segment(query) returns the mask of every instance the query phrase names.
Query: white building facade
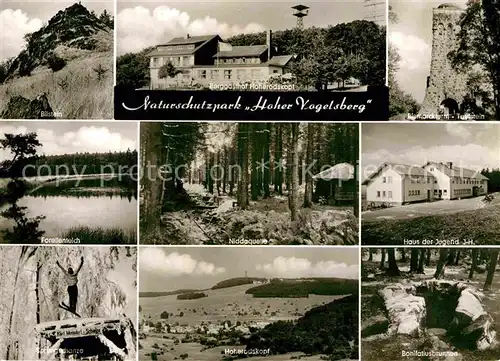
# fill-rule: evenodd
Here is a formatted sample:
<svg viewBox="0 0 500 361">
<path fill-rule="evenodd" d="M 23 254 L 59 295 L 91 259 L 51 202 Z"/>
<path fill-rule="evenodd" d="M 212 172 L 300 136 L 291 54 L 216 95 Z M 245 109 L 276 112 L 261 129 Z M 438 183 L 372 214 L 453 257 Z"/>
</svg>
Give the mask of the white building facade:
<svg viewBox="0 0 500 361">
<path fill-rule="evenodd" d="M 449 199 L 458 199 L 485 195 L 488 190 L 488 178 L 477 171 L 456 167 L 450 162 L 446 163 L 429 162 L 422 166 L 413 166 L 391 163 L 384 163 L 362 183 L 366 186 L 366 199 L 368 203 L 377 205 L 384 204 L 396 206 L 409 203 Z"/>
</svg>

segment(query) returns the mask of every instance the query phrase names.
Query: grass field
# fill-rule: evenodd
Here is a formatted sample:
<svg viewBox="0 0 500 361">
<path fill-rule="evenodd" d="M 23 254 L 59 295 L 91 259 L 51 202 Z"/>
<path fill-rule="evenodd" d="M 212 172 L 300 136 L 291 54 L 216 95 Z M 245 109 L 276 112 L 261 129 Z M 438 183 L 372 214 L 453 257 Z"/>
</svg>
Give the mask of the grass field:
<svg viewBox="0 0 500 361">
<path fill-rule="evenodd" d="M 33 99 L 42 92 L 46 92 L 50 105 L 55 113 L 60 113 L 62 119 L 113 119 L 113 85 L 114 81 L 113 70 L 113 51 L 92 53 L 94 52 L 82 52 L 79 56 L 68 62 L 67 66 L 58 72 L 54 73 L 49 68 L 43 68 L 33 72 L 32 76 L 17 78 L 0 86 L 0 111 L 4 109 L 11 96 L 19 95 L 27 98 Z M 99 81 L 96 70 L 100 67 L 107 71 Z"/>
<path fill-rule="evenodd" d="M 136 230 L 123 231 L 125 230 L 117 228 L 112 229 L 108 229 L 85 227 L 76 227 L 69 230 L 69 231 L 62 235 L 63 238 L 79 239 L 81 244 L 136 244 L 137 242 Z"/>
<path fill-rule="evenodd" d="M 404 239 L 421 241 L 425 239 L 432 240 L 457 240 L 459 245 L 470 244 L 482 245 L 487 244 L 500 244 L 500 196 L 496 194 L 492 203 L 485 205 L 481 203 L 481 197 L 452 201 L 443 201 L 410 205 L 366 212 L 362 213 L 362 240 L 363 244 L 375 245 L 379 244 L 386 245 L 392 244 L 399 245 L 404 244 Z M 432 245 L 438 245 L 435 241 Z"/>
<path fill-rule="evenodd" d="M 202 323 L 219 324 L 229 320 L 233 325 L 239 322 L 248 324 L 267 323 L 283 320 L 297 319 L 308 310 L 317 306 L 328 303 L 343 296 L 316 296 L 312 295 L 307 298 L 254 298 L 245 292 L 254 285 L 243 285 L 234 287 L 202 291 L 209 296 L 194 300 L 178 300 L 175 295 L 160 297 L 140 298 L 141 318 L 157 323 L 160 319 L 160 314 L 164 311 L 174 314 L 167 319 L 169 324 L 178 323 L 182 326 L 196 326 Z M 206 361 L 221 361 L 224 357 L 222 353 L 226 349 L 239 349 L 245 347 L 228 345 L 205 349 L 205 347 L 197 343 L 190 342 L 174 344 L 173 337 L 180 339 L 184 338 L 186 334 L 164 334 L 148 333 L 145 339 L 141 339 L 140 360 L 151 360 L 150 352 L 158 352 L 158 360 L 172 360 L 188 353 L 187 360 Z M 253 361 L 262 360 L 283 361 L 299 355 L 285 354 L 287 355 L 251 357 Z M 316 356 L 302 359 L 309 361 L 320 361 L 320 356 Z M 152 347 L 156 343 L 160 348 Z"/>
</svg>

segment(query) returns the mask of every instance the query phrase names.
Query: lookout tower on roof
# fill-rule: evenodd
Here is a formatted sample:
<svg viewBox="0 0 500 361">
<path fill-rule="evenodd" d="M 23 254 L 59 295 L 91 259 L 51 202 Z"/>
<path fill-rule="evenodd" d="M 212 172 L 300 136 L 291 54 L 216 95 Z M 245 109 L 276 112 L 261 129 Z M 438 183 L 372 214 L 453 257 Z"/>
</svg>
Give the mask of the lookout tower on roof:
<svg viewBox="0 0 500 361">
<path fill-rule="evenodd" d="M 291 8 L 295 10 L 293 14 L 297 19 L 297 23 L 296 25 L 297 29 L 302 30 L 304 27 L 303 18 L 307 16 L 308 16 L 309 7 L 308 7 L 304 5 L 296 5 Z"/>
</svg>

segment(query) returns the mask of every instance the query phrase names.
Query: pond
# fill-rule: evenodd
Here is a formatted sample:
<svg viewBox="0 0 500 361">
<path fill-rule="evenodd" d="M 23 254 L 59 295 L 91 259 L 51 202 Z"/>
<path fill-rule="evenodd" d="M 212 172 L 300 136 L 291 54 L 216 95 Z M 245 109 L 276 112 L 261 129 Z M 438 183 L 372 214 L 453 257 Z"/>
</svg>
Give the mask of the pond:
<svg viewBox="0 0 500 361">
<path fill-rule="evenodd" d="M 128 176 L 117 176 L 113 177 L 103 178 L 68 179 L 45 182 L 33 187 L 29 193 L 18 201 L 18 206 L 26 207 L 27 217 L 45 216 L 38 227 L 45 232 L 44 237 L 80 237 L 82 243 L 124 243 L 135 242 L 137 225 L 137 182 Z M 10 220 L 0 217 L 0 229 L 11 229 L 14 223 Z M 87 234 L 92 232 L 94 239 L 97 234 L 101 234 L 101 240 L 97 239 L 93 242 L 85 239 L 92 238 Z M 7 205 L 3 205 L 1 210 L 7 209 Z M 127 242 L 119 238 L 128 238 Z M 116 236 L 120 233 L 124 236 Z"/>
</svg>

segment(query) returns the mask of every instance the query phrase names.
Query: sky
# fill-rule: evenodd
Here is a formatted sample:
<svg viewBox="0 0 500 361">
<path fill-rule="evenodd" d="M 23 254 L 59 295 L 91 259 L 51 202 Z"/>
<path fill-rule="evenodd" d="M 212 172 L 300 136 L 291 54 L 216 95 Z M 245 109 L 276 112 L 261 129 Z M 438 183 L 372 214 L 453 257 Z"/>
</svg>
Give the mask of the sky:
<svg viewBox="0 0 500 361">
<path fill-rule="evenodd" d="M 358 279 L 359 275 L 359 256 L 357 250 L 351 248 L 297 247 L 250 247 L 142 247 L 139 254 L 140 270 L 140 292 L 169 291 L 188 288 L 197 289 L 206 289 L 223 280 L 236 277 L 244 277 L 246 271 L 249 277 L 278 278 L 323 277 L 332 277 Z"/>
<path fill-rule="evenodd" d="M 382 162 L 390 162 L 411 165 L 424 165 L 427 161 L 446 162 L 452 162 L 457 166 L 475 170 L 485 168 L 500 168 L 500 125 L 479 123 L 473 124 L 445 123 L 433 123 L 429 124 L 416 123 L 396 124 L 392 123 L 380 124 L 371 123 L 362 125 L 362 179 L 366 179 Z"/>
<path fill-rule="evenodd" d="M 426 87 L 426 79 L 430 72 L 430 66 L 432 43 L 432 9 L 444 3 L 456 4 L 461 7 L 465 8 L 467 0 L 458 0 L 391 0 L 390 4 L 393 10 L 397 15 L 398 19 L 398 23 L 389 25 L 389 40 L 398 50 L 401 57 L 400 69 L 397 74 L 396 77 L 402 89 L 413 95 L 417 101 L 421 103 L 424 98 Z"/>
<path fill-rule="evenodd" d="M 304 18 L 305 27 L 312 26 L 325 27 L 330 25 L 362 19 L 364 15 L 363 0 L 335 1 L 276 1 L 204 0 L 176 2 L 132 0 L 118 0 L 117 11 L 117 54 L 121 55 L 128 52 L 137 52 L 147 47 L 168 42 L 172 37 L 191 35 L 211 35 L 219 34 L 223 39 L 237 34 L 259 32 L 269 29 L 274 30 L 288 29 L 295 27 L 296 20 L 290 7 L 300 3 L 310 7 L 308 16 Z"/>
<path fill-rule="evenodd" d="M 17 56 L 24 46 L 24 42 L 23 38 L 25 34 L 37 31 L 41 28 L 44 22 L 46 22 L 58 12 L 76 3 L 78 1 L 55 0 L 51 1 L 29 0 L 20 1 L 4 0 L 0 0 L 0 61 Z M 114 13 L 114 7 L 113 0 L 98 1 L 92 0 L 81 0 L 82 5 L 86 6 L 90 10 L 94 10 L 98 15 L 105 9 L 112 14 Z"/>
<path fill-rule="evenodd" d="M 38 151 L 39 154 L 51 155 L 81 152 L 100 152 L 133 150 L 137 149 L 137 124 L 130 122 L 65 122 L 3 121 L 0 125 L 0 135 L 3 139 L 4 134 L 24 134 L 28 132 L 37 132 L 39 141 L 43 145 Z M 0 150 L 0 160 L 11 159 L 10 153 L 4 150 Z"/>
</svg>

